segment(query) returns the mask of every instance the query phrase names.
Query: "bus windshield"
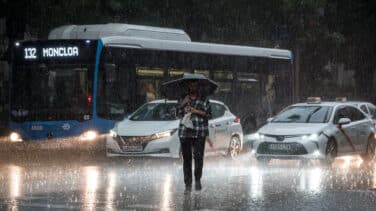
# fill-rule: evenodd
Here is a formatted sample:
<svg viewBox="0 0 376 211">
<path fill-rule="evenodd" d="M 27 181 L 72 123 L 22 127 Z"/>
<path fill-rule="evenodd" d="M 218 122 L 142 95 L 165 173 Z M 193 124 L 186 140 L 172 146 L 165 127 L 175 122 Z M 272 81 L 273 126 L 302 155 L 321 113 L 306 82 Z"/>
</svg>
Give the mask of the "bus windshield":
<svg viewBox="0 0 376 211">
<path fill-rule="evenodd" d="M 12 80 L 11 105 L 11 118 L 15 121 L 41 121 L 64 120 L 89 120 L 92 115 L 92 82 L 94 65 L 86 64 L 63 64 L 34 63 L 32 64 L 18 64 L 13 67 Z"/>
</svg>

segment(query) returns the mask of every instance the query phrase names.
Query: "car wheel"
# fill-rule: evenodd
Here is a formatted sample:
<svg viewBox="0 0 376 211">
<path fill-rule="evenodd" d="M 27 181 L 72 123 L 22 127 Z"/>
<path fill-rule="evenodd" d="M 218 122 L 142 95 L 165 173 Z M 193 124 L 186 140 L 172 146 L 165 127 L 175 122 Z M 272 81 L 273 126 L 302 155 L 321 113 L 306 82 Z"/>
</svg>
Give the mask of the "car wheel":
<svg viewBox="0 0 376 211">
<path fill-rule="evenodd" d="M 326 166 L 330 166 L 334 161 L 337 155 L 337 147 L 336 142 L 332 139 L 330 139 L 327 144 L 325 151 L 325 158 L 320 160 L 321 164 Z"/>
<path fill-rule="evenodd" d="M 369 138 L 367 144 L 366 153 L 361 156 L 363 160 L 367 162 L 371 161 L 375 158 L 376 146 L 376 142 L 374 138 L 370 137 Z"/>
<path fill-rule="evenodd" d="M 228 150 L 228 155 L 232 158 L 234 158 L 238 156 L 240 152 L 241 148 L 241 144 L 240 140 L 237 136 L 233 136 L 230 141 L 229 147 Z"/>
</svg>

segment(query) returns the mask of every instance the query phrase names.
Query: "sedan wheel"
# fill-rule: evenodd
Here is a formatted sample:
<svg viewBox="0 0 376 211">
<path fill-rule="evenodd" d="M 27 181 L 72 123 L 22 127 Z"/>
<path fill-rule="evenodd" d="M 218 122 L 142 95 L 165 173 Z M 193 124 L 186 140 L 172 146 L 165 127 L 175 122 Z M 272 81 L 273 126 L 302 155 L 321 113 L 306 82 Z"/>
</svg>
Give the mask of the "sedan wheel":
<svg viewBox="0 0 376 211">
<path fill-rule="evenodd" d="M 239 138 L 235 136 L 234 135 L 231 139 L 228 151 L 228 155 L 232 157 L 230 158 L 234 158 L 238 156 L 240 152 L 241 147 L 241 143 Z"/>
<path fill-rule="evenodd" d="M 375 160 L 376 142 L 371 136 L 368 140 L 366 152 L 366 154 L 362 155 L 363 160 L 369 162 L 367 161 L 372 161 L 374 158 Z"/>
<path fill-rule="evenodd" d="M 321 164 L 329 166 L 333 163 L 337 155 L 337 146 L 334 140 L 332 139 L 330 139 L 327 144 L 327 146 L 325 152 L 325 158 L 321 160 Z"/>
</svg>

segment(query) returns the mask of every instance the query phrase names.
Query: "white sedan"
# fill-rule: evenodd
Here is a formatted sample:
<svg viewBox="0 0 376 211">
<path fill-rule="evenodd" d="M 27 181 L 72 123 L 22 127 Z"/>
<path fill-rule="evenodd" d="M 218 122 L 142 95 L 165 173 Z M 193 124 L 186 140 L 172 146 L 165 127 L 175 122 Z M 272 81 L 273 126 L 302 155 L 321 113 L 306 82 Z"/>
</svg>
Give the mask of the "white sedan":
<svg viewBox="0 0 376 211">
<path fill-rule="evenodd" d="M 292 105 L 286 108 L 280 113 L 273 118 L 269 120 L 267 124 L 259 129 L 258 132 L 252 135 L 253 143 L 253 148 L 252 152 L 260 163 L 266 164 L 271 159 L 318 159 L 324 164 L 329 165 L 333 162 L 336 156 L 354 154 L 360 154 L 364 160 L 370 160 L 374 158 L 376 145 L 375 138 L 375 129 L 371 119 L 357 108 L 349 103 L 335 102 L 323 102 L 319 101 L 311 103 L 301 103 Z"/>
<path fill-rule="evenodd" d="M 142 106 L 127 118 L 122 121 L 118 122 L 110 132 L 106 139 L 106 152 L 107 156 L 154 156 L 180 158 L 180 143 L 178 135 L 178 130 L 179 120 L 176 115 L 177 101 L 156 100 L 147 103 Z M 214 145 L 213 149 L 207 145 L 205 148 L 206 154 L 216 154 L 219 152 L 224 152 L 232 157 L 238 155 L 243 146 L 243 133 L 239 118 L 232 114 L 226 105 L 218 101 L 210 100 L 212 117 L 209 121 L 209 135 Z"/>
</svg>

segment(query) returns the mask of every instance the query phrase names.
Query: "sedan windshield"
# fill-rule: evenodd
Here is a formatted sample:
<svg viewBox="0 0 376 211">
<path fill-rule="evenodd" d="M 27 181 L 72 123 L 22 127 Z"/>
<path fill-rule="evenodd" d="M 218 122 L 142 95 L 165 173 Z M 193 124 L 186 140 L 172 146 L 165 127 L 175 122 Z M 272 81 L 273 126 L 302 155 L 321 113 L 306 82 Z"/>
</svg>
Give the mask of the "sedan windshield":
<svg viewBox="0 0 376 211">
<path fill-rule="evenodd" d="M 137 121 L 168 121 L 175 120 L 177 119 L 176 110 L 176 104 L 174 103 L 149 103 L 145 104 L 136 111 L 130 118 L 130 120 Z"/>
<path fill-rule="evenodd" d="M 291 106 L 276 116 L 272 121 L 273 122 L 284 123 L 325 123 L 329 121 L 329 118 L 332 111 L 332 108 L 329 106 Z"/>
</svg>

